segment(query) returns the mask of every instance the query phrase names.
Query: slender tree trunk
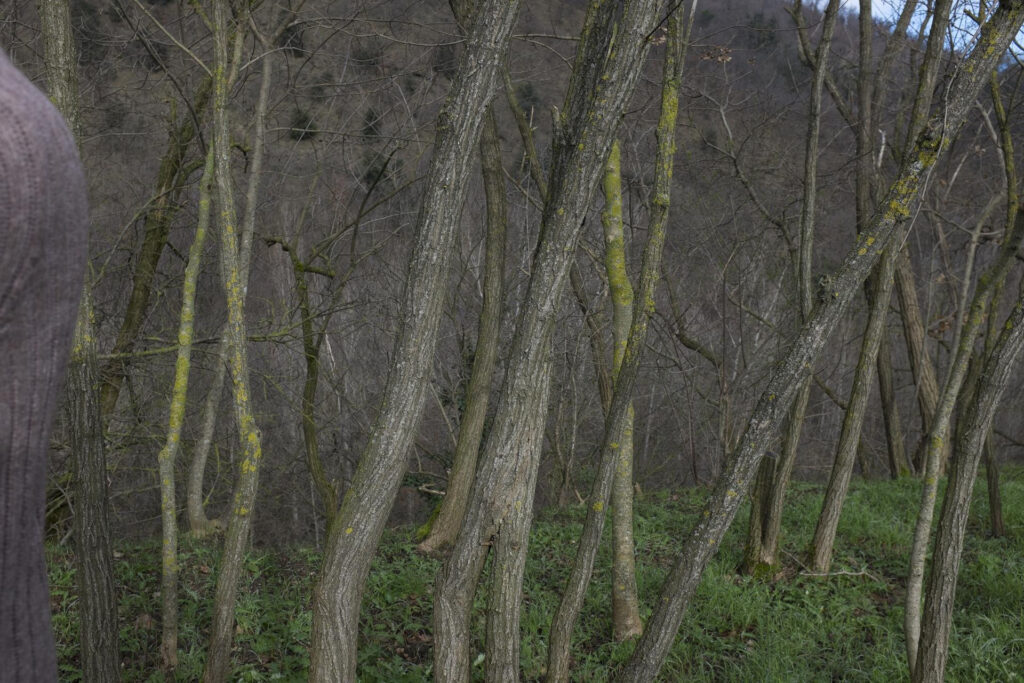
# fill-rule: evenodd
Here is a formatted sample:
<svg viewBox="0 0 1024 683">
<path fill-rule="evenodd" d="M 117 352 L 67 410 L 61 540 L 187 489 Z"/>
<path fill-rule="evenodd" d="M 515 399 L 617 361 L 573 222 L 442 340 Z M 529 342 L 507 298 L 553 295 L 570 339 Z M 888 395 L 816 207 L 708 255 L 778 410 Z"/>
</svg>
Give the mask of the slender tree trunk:
<svg viewBox="0 0 1024 683">
<path fill-rule="evenodd" d="M 1000 538 L 1006 535 L 1005 523 L 1003 518 L 999 479 L 999 466 L 990 433 L 986 439 L 984 449 L 986 473 L 986 479 L 989 508 L 990 532 L 993 537 Z"/>
<path fill-rule="evenodd" d="M 79 597 L 79 635 L 83 674 L 86 680 L 119 681 L 119 650 L 113 560 L 107 514 L 108 502 L 106 458 L 100 407 L 98 362 L 90 283 L 87 277 L 81 295 L 67 380 L 66 392 L 72 449 L 74 453 L 76 566 Z M 67 0 L 41 0 L 38 4 L 43 34 L 46 78 L 52 100 L 66 120 L 76 141 L 81 139 L 76 48 L 72 31 L 69 7 Z M 36 340 L 45 346 L 61 342 L 58 337 L 48 341 Z M 60 298 L 56 296 L 47 306 L 56 304 Z M 60 188 L 59 192 L 75 193 L 67 188 Z M 60 269 L 61 265 L 52 263 L 51 268 Z M 57 280 L 55 270 L 48 275 Z M 79 272 L 76 263 L 71 272 Z M 81 216 L 88 213 L 82 206 Z"/>
<path fill-rule="evenodd" d="M 648 322 L 654 306 L 654 291 L 660 276 L 660 267 L 671 195 L 671 180 L 675 149 L 675 129 L 685 53 L 696 7 L 694 2 L 687 18 L 678 7 L 670 16 L 662 81 L 661 110 L 657 130 L 657 150 L 655 158 L 655 181 L 648 235 L 638 288 L 641 305 L 634 307 L 630 326 L 615 379 L 614 392 L 606 418 L 598 471 L 588 502 L 588 511 L 573 567 L 557 611 L 552 621 L 548 657 L 548 681 L 566 681 L 569 677 L 571 636 L 582 607 L 584 596 L 590 580 L 603 529 L 607 504 L 620 458 L 619 445 L 632 436 L 631 417 L 632 396 L 641 355 L 645 344 Z"/>
<path fill-rule="evenodd" d="M 781 455 L 777 458 L 763 459 L 759 467 L 758 484 L 754 489 L 751 506 L 758 511 L 756 516 L 752 514 L 749 525 L 757 524 L 758 528 L 749 527 L 743 563 L 741 570 L 745 573 L 762 578 L 770 578 L 778 567 L 778 548 L 781 531 L 781 523 L 786 491 L 796 459 L 804 418 L 810 394 L 811 378 L 809 374 L 797 393 L 789 412 Z"/>
<path fill-rule="evenodd" d="M 888 49 L 883 55 L 882 62 L 875 71 L 873 57 L 874 25 L 871 0 L 860 0 L 858 20 L 859 34 L 858 108 L 855 126 L 857 161 L 856 166 L 855 195 L 858 235 L 865 228 L 875 208 L 874 198 L 881 169 L 876 168 L 874 137 L 876 129 L 874 108 L 878 76 L 887 68 Z M 887 329 L 883 323 L 876 362 L 879 390 L 886 436 L 890 475 L 894 479 L 909 472 L 898 408 L 895 397 L 892 362 Z M 865 297 L 869 310 L 874 308 L 874 291 L 879 288 L 877 275 L 873 275 L 865 284 Z M 882 97 L 884 93 L 879 91 L 878 96 Z M 897 38 L 891 38 L 894 45 Z"/>
<path fill-rule="evenodd" d="M 492 380 L 497 359 L 503 296 L 505 235 L 507 218 L 505 184 L 497 126 L 492 104 L 486 115 L 480 142 L 480 155 L 487 209 L 487 228 L 483 295 L 474 360 L 467 392 L 466 407 L 460 423 L 457 445 L 445 497 L 428 535 L 417 548 L 428 554 L 444 554 L 455 541 L 466 508 L 473 479 L 489 401 Z"/>
<path fill-rule="evenodd" d="M 912 676 L 913 683 L 923 683 L 943 680 L 951 630 L 957 577 L 977 470 L 997 406 L 1009 382 L 1011 372 L 1024 343 L 1024 298 L 1017 303 L 982 371 L 977 391 L 966 412 L 964 423 L 966 427 L 959 435 L 955 457 L 944 500 L 934 551 L 921 629 L 920 646 Z"/>
<path fill-rule="evenodd" d="M 924 326 L 917 295 L 914 275 L 908 252 L 904 247 L 897 258 L 895 282 L 897 296 L 900 304 L 901 320 L 912 371 L 917 389 L 916 394 L 921 417 L 923 434 L 928 434 L 931 428 L 938 403 L 939 392 L 934 365 L 926 347 Z M 916 472 L 921 473 L 924 442 L 923 438 L 914 454 L 912 464 Z"/>
<path fill-rule="evenodd" d="M 911 474 L 911 465 L 906 452 L 898 407 L 895 395 L 893 372 L 888 329 L 883 327 L 876 364 L 882 403 L 883 419 L 886 433 L 888 462 L 891 480 Z"/>
<path fill-rule="evenodd" d="M 221 339 L 215 354 L 214 376 L 207 394 L 203 411 L 203 422 L 200 436 L 193 448 L 193 456 L 190 465 L 187 487 L 187 514 L 190 531 L 194 537 L 201 538 L 224 528 L 221 520 L 208 518 L 205 511 L 203 485 L 208 457 L 212 444 L 227 371 L 228 358 L 225 338 L 226 332 L 221 330 Z"/>
<path fill-rule="evenodd" d="M 976 338 L 986 317 L 994 294 L 1005 280 L 1017 250 L 1024 241 L 1024 214 L 1017 213 L 1012 230 L 1008 230 L 996 262 L 980 277 L 948 375 L 937 408 L 932 428 L 928 435 L 924 461 L 924 482 L 911 552 L 904 620 L 908 660 L 913 675 L 917 660 L 917 645 L 921 619 L 920 605 L 927 550 L 931 533 L 931 526 L 938 487 L 938 480 L 947 447 L 946 439 L 955 404 L 968 369 Z M 1024 13 L 1024 2 L 1007 10 L 1005 14 Z M 998 11 L 992 21 L 1002 13 Z"/>
<path fill-rule="evenodd" d="M 588 11 L 564 107 L 556 119 L 556 143 L 539 244 L 535 256 L 527 295 L 509 354 L 510 362 L 499 396 L 492 428 L 486 440 L 465 519 L 450 557 L 441 568 L 435 591 L 435 678 L 444 681 L 469 680 L 469 624 L 472 601 L 490 537 L 502 531 L 509 510 L 521 498 L 535 460 L 529 446 L 534 440 L 529 416 L 543 409 L 544 396 L 536 389 L 546 381 L 550 336 L 560 294 L 572 259 L 580 227 L 624 107 L 635 86 L 648 44 L 646 38 L 657 22 L 656 0 L 642 0 L 623 4 L 602 0 L 594 0 Z M 518 610 L 519 606 L 506 604 L 498 609 Z"/>
<path fill-rule="evenodd" d="M 993 104 L 993 109 L 997 121 L 1000 147 L 1004 169 L 1006 197 L 1006 223 L 1007 229 L 1015 223 L 1019 207 L 1019 196 L 1013 139 L 1001 93 L 998 71 L 993 71 L 990 80 L 990 92 Z M 999 468 L 990 430 L 986 438 L 984 455 L 985 460 L 991 534 L 995 537 L 1002 537 L 1006 533 L 1003 518 L 999 482 Z M 998 325 L 999 317 L 998 313 L 1002 298 L 1004 283 L 996 283 L 992 301 L 989 306 L 988 321 L 984 351 L 986 357 L 991 356 L 1000 331 Z"/>
<path fill-rule="evenodd" d="M 100 384 L 95 329 L 92 319 L 91 287 L 86 285 L 79 311 L 67 380 L 67 411 L 75 462 L 75 496 L 74 535 L 76 542 L 76 568 L 80 607 L 79 638 L 83 680 L 108 682 L 120 680 L 120 659 L 113 557 L 108 519 L 107 467 L 100 407 Z"/>
<path fill-rule="evenodd" d="M 213 7 L 214 50 L 215 56 L 213 107 L 213 143 L 215 186 L 215 203 L 219 213 L 221 270 L 229 318 L 224 329 L 234 396 L 235 419 L 242 455 L 224 546 L 213 605 L 213 622 L 203 678 L 204 683 L 222 683 L 229 675 L 231 646 L 234 633 L 234 613 L 238 586 L 243 568 L 245 550 L 248 544 L 262 455 L 262 438 L 256 423 L 251 397 L 244 309 L 249 269 L 243 258 L 248 258 L 254 225 L 256 194 L 261 173 L 266 112 L 271 84 L 271 52 L 263 56 L 260 91 L 255 113 L 254 149 L 244 224 L 239 225 L 236 212 L 230 155 L 231 148 L 228 94 L 238 69 L 244 32 L 237 25 L 232 60 L 228 59 L 230 7 L 229 0 L 215 0 Z"/>
<path fill-rule="evenodd" d="M 1024 2 L 1011 4 L 1004 2 L 983 26 L 980 38 L 947 90 L 946 110 L 923 129 L 908 163 L 904 166 L 867 230 L 858 239 L 829 286 L 822 291 L 822 299 L 766 387 L 754 409 L 738 448 L 726 463 L 701 516 L 664 583 L 657 606 L 629 662 L 617 676 L 618 681 L 650 681 L 657 675 L 705 568 L 729 526 L 752 479 L 768 442 L 774 434 L 808 367 L 816 360 L 826 341 L 884 249 L 893 245 L 891 238 L 908 218 L 919 193 L 922 176 L 935 162 L 944 142 L 955 136 L 982 86 L 981 78 L 999 60 L 1024 20 Z"/>
<path fill-rule="evenodd" d="M 809 106 L 804 165 L 804 189 L 801 213 L 798 276 L 801 322 L 806 322 L 813 307 L 812 265 L 817 183 L 817 169 L 822 98 L 827 69 L 827 62 L 839 6 L 839 0 L 830 0 L 825 11 L 822 32 L 813 62 L 814 78 Z M 746 548 L 744 568 L 751 573 L 755 571 L 770 575 L 777 564 L 778 545 L 785 494 L 795 462 L 810 393 L 811 376 L 807 375 L 791 407 L 781 456 L 774 469 L 768 501 L 754 501 L 762 512 L 760 535 L 750 531 L 747 539 L 760 541 L 759 546 Z M 792 11 L 796 17 L 801 16 L 802 3 L 797 1 Z"/>
<path fill-rule="evenodd" d="M 178 619 L 177 588 L 178 564 L 178 533 L 176 495 L 176 464 L 184 421 L 191 364 L 191 356 L 194 327 L 196 290 L 210 217 L 210 185 L 213 179 L 213 148 L 209 151 L 200 187 L 199 212 L 197 228 L 189 254 L 182 291 L 182 301 L 178 335 L 178 349 L 170 402 L 167 433 L 165 443 L 158 456 L 161 497 L 162 538 L 161 623 L 161 656 L 164 669 L 171 672 L 177 667 Z"/>
<path fill-rule="evenodd" d="M 435 347 L 454 235 L 461 213 L 473 149 L 479 139 L 486 107 L 494 92 L 499 62 L 503 58 L 518 9 L 518 1 L 484 0 L 479 4 L 452 89 L 438 120 L 438 135 L 421 211 L 405 290 L 401 330 L 398 337 L 380 411 L 355 477 L 328 532 L 324 561 L 314 593 L 310 680 L 320 682 L 355 680 L 358 616 L 365 580 L 376 547 L 406 467 L 407 452 L 419 420 Z"/>
<path fill-rule="evenodd" d="M 885 327 L 891 293 L 896 257 L 895 250 L 887 250 L 883 256 L 879 268 L 875 271 L 880 288 L 873 293 L 873 300 L 844 420 L 835 459 L 812 542 L 811 555 L 812 570 L 823 573 L 829 570 L 839 519 L 846 496 L 860 439 L 860 435 L 873 379 L 876 361 Z"/>
<path fill-rule="evenodd" d="M 643 633 L 637 596 L 633 532 L 633 434 L 634 408 L 630 400 L 621 439 L 616 448 L 618 452 L 611 493 L 612 515 L 612 601 L 613 637 L 619 642 Z M 623 358 L 633 315 L 633 290 L 627 268 L 623 226 L 620 157 L 620 144 L 615 140 L 605 166 L 604 186 L 605 208 L 602 215 L 605 243 L 605 264 L 613 309 L 612 320 L 613 354 L 612 378 L 615 382 Z"/>
<path fill-rule="evenodd" d="M 946 438 L 956 401 L 966 375 L 975 340 L 993 293 L 993 283 L 1005 279 L 1012 257 L 1024 237 L 1024 221 L 1018 220 L 1012 235 L 1008 236 L 999 259 L 980 279 L 956 354 L 951 363 L 949 375 L 940 398 L 932 428 L 928 435 L 924 461 L 924 482 L 911 552 L 904 619 L 908 660 L 913 676 L 917 660 L 917 647 L 920 631 L 922 587 L 940 471 L 946 446 Z"/>
</svg>

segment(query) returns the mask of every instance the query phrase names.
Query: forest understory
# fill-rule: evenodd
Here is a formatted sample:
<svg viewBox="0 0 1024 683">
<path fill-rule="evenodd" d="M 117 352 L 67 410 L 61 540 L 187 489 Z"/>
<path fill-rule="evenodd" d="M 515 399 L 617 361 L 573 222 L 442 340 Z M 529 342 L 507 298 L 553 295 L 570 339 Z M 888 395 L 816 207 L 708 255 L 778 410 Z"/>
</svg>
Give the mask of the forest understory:
<svg viewBox="0 0 1024 683">
<path fill-rule="evenodd" d="M 704 579 L 658 681 L 875 681 L 889 683 L 910 680 L 903 651 L 902 619 L 906 577 L 905 558 L 910 546 L 919 484 L 915 480 L 854 481 L 839 529 L 836 561 L 826 577 L 809 571 L 805 554 L 821 504 L 822 486 L 795 483 L 784 520 L 783 564 L 776 575 L 757 579 L 739 574 L 748 506 L 744 506 Z M 984 482 L 976 489 L 960 578 L 947 676 L 950 681 L 1021 681 L 1024 657 L 1024 466 L 1003 469 L 1003 500 L 1007 537 L 989 537 Z M 231 681 L 306 681 L 309 665 L 310 589 L 321 555 L 314 547 L 251 549 L 246 558 L 248 577 L 239 599 Z M 414 529 L 402 526 L 386 532 L 369 577 L 362 613 L 359 665 L 360 681 L 388 683 L 424 681 L 432 679 L 431 593 L 437 562 L 414 552 Z M 541 513 L 533 528 L 524 584 L 521 669 L 522 681 L 544 681 L 547 627 L 569 570 L 585 509 L 575 505 Z M 116 545 L 123 681 L 160 681 L 157 541 Z M 708 490 L 691 488 L 643 495 L 636 503 L 637 579 L 645 618 L 681 537 L 691 529 Z M 199 679 L 210 620 L 209 606 L 218 563 L 217 543 L 191 540 L 183 547 L 180 606 L 182 616 L 181 659 L 174 681 Z M 574 681 L 602 681 L 629 656 L 634 643 L 611 640 L 610 557 L 602 555 L 574 637 Z M 48 554 L 62 681 L 80 681 L 73 562 L 67 548 L 51 547 Z M 474 680 L 483 680 L 484 602 L 477 603 L 474 618 Z"/>
</svg>

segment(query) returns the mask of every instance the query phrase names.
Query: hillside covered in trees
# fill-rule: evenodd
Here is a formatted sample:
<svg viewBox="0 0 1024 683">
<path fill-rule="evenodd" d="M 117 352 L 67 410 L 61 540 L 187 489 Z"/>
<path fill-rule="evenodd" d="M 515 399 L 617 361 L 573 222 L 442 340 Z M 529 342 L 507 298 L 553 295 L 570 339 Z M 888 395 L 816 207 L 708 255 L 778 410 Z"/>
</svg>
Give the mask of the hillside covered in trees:
<svg viewBox="0 0 1024 683">
<path fill-rule="evenodd" d="M 203 680 L 227 681 L 238 661 L 239 590 L 256 570 L 250 555 L 312 548 L 301 642 L 310 681 L 356 680 L 380 566 L 378 547 L 387 526 L 416 526 L 416 539 L 404 542 L 437 577 L 417 597 L 418 658 L 437 680 L 573 679 L 580 632 L 594 593 L 611 594 L 607 633 L 587 632 L 587 666 L 605 642 L 637 641 L 609 662 L 619 680 L 653 680 L 686 628 L 702 576 L 728 532 L 739 550 L 729 568 L 750 591 L 776 582 L 844 580 L 831 564 L 852 476 L 893 480 L 915 502 L 899 544 L 901 565 L 882 572 L 903 601 L 902 673 L 917 681 L 942 680 L 948 658 L 954 594 L 965 541 L 1021 533 L 1002 519 L 1000 469 L 1022 461 L 1021 377 L 1014 364 L 1024 341 L 1018 171 L 1022 132 L 1021 0 L 894 2 L 887 4 L 764 0 L 676 1 L 331 0 L 21 0 L 0 6 L 0 44 L 16 66 L 53 97 L 78 138 L 91 205 L 90 259 L 78 329 L 95 344 L 77 344 L 50 452 L 47 525 L 54 572 L 71 547 L 81 584 L 83 679 L 110 680 L 121 674 L 111 542 L 151 548 L 161 668 L 171 680 L 182 656 L 181 631 L 201 632 Z M 524 567 L 536 567 L 535 513 L 552 525 L 570 515 L 572 546 L 546 611 L 521 622 Z M 659 549 L 656 586 L 635 537 L 634 496 L 696 495 L 701 513 L 679 517 L 672 548 Z M 798 550 L 784 540 L 793 480 L 821 487 Z M 215 577 L 199 592 L 181 579 L 201 566 Z M 967 522 L 979 470 L 988 499 Z M 217 554 L 213 571 L 198 548 Z"/>
</svg>

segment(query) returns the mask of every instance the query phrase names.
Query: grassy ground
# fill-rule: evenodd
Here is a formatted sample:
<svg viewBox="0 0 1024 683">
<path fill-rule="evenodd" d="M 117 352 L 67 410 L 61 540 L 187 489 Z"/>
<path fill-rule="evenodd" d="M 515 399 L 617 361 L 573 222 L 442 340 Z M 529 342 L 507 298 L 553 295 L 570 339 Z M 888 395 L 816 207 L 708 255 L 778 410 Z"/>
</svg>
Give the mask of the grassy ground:
<svg viewBox="0 0 1024 683">
<path fill-rule="evenodd" d="M 803 576 L 800 553 L 810 540 L 821 499 L 821 487 L 796 484 L 789 495 L 784 530 L 784 569 L 772 582 L 755 581 L 735 575 L 746 525 L 746 510 L 741 511 L 704 579 L 661 676 L 665 681 L 906 681 L 902 634 L 905 565 L 919 493 L 916 481 L 854 482 L 840 525 L 834 576 Z M 988 539 L 983 475 L 977 490 L 960 578 L 948 681 L 1005 681 L 1024 679 L 1024 469 L 1007 469 L 1003 478 L 1004 511 L 1011 538 Z M 306 548 L 251 553 L 238 604 L 233 681 L 304 680 L 308 662 L 306 651 L 311 620 L 309 594 L 318 563 L 318 553 Z M 362 681 L 425 681 L 431 678 L 431 591 L 437 563 L 414 554 L 408 529 L 386 533 L 367 586 L 359 655 Z M 532 538 L 522 608 L 522 679 L 542 680 L 545 666 L 545 635 L 570 563 L 584 512 L 580 506 L 540 514 Z M 159 541 L 116 548 L 124 677 L 128 681 L 159 680 Z M 701 507 L 703 491 L 644 496 L 637 506 L 638 581 L 646 618 L 668 566 Z M 212 546 L 186 543 L 181 558 L 181 625 L 179 681 L 199 680 L 218 560 Z M 575 639 L 574 681 L 599 681 L 628 657 L 633 644 L 611 644 L 608 555 L 602 555 Z M 72 556 L 66 549 L 52 548 L 48 557 L 62 681 L 79 680 Z M 482 653 L 483 611 L 477 613 L 475 651 Z M 474 671 L 482 678 L 481 653 Z"/>
</svg>

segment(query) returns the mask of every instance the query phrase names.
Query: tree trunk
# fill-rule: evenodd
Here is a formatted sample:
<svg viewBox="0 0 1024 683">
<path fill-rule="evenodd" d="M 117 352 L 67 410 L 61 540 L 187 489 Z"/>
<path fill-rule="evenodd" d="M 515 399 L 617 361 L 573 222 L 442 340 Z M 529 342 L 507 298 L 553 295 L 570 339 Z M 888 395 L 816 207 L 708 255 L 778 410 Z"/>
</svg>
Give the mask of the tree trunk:
<svg viewBox="0 0 1024 683">
<path fill-rule="evenodd" d="M 942 681 L 948 652 L 957 577 L 971 501 L 978 466 L 997 406 L 1009 382 L 1010 374 L 1024 342 L 1024 299 L 1018 301 L 981 375 L 976 395 L 966 411 L 964 423 L 967 428 L 959 434 L 955 457 L 945 496 L 935 544 L 921 629 L 920 646 L 912 676 L 914 683 Z"/>
<path fill-rule="evenodd" d="M 242 451 L 242 458 L 226 534 L 213 605 L 213 622 L 203 678 L 204 683 L 222 683 L 229 675 L 231 647 L 234 631 L 234 614 L 238 584 L 241 577 L 255 503 L 262 452 L 262 438 L 255 420 L 251 398 L 244 308 L 249 269 L 247 261 L 254 227 L 256 194 L 261 173 L 266 113 L 271 83 L 271 52 L 263 56 L 259 97 L 254 115 L 255 121 L 253 160 L 248 190 L 245 222 L 239 226 L 236 213 L 230 154 L 231 148 L 228 94 L 237 72 L 244 32 L 236 25 L 233 61 L 229 62 L 228 55 L 230 5 L 228 0 L 215 0 L 213 7 L 213 20 L 215 67 L 213 103 L 213 143 L 215 186 L 215 202 L 219 213 L 221 270 L 227 305 L 228 319 L 224 329 L 234 396 L 235 420 Z"/>
<path fill-rule="evenodd" d="M 634 408 L 630 400 L 625 420 L 622 437 L 616 448 L 618 452 L 611 493 L 612 515 L 612 608 L 613 636 L 616 641 L 626 640 L 643 633 L 637 596 L 633 532 L 633 434 Z M 605 263 L 613 311 L 612 316 L 613 353 L 612 378 L 616 382 L 627 342 L 633 311 L 633 290 L 627 268 L 623 226 L 620 157 L 620 146 L 617 140 L 613 144 L 605 168 L 604 186 L 605 208 L 602 215 L 605 243 Z"/>
<path fill-rule="evenodd" d="M 886 433 L 888 462 L 891 480 L 911 474 L 911 465 L 906 452 L 902 427 L 895 395 L 893 372 L 888 330 L 887 326 L 883 326 L 876 366 L 882 405 L 883 419 Z"/>
<path fill-rule="evenodd" d="M 84 680 L 109 681 L 119 680 L 119 650 L 113 560 L 107 515 L 108 501 L 106 460 L 100 411 L 98 363 L 90 284 L 87 278 L 81 294 L 66 388 L 66 400 L 71 444 L 74 455 L 76 568 L 79 597 L 79 634 Z M 38 5 L 44 41 L 46 78 L 53 102 L 65 117 L 75 138 L 81 140 L 78 92 L 77 59 L 68 3 L 64 0 L 41 0 Z M 64 304 L 69 312 L 74 295 L 59 289 L 61 284 L 80 283 L 80 264 L 87 261 L 87 211 L 77 158 L 70 178 L 42 193 L 46 197 L 68 196 L 81 202 L 75 215 L 64 220 L 81 221 L 81 242 L 75 243 L 76 235 L 63 244 L 74 246 L 70 252 L 61 254 L 61 238 L 53 237 L 47 251 L 55 260 L 44 267 L 49 279 L 58 280 L 53 291 L 36 290 L 42 296 L 32 314 Z M 66 340 L 58 336 L 34 340 L 42 349 L 60 347 Z M 55 326 L 65 327 L 70 318 L 53 311 Z M 25 584 L 0 577 L 0 585 L 17 586 Z M 33 615 L 24 620 L 31 628 L 40 626 Z M 46 456 L 25 449 L 42 464 Z M 75 259 L 61 264 L 55 259 L 70 255 Z M 32 680 L 34 676 L 13 674 L 18 680 Z M 70 269 L 69 280 L 62 280 L 63 269 Z M 47 430 L 51 422 L 49 415 L 41 422 Z M 58 227 L 62 232 L 74 226 L 63 224 Z M 23 658 L 16 656 L 2 659 L 17 662 Z M 35 631 L 50 634 L 48 623 L 44 631 Z M 40 372 L 33 380 L 46 376 Z M 45 596 L 45 574 L 42 585 Z"/>
<path fill-rule="evenodd" d="M 444 681 L 469 680 L 469 623 L 472 601 L 489 539 L 500 531 L 515 500 L 521 499 L 535 461 L 529 445 L 534 442 L 529 416 L 543 409 L 544 396 L 537 390 L 546 379 L 552 325 L 582 222 L 623 110 L 637 80 L 648 44 L 646 38 L 657 22 L 656 0 L 624 4 L 601 0 L 593 0 L 588 12 L 564 108 L 556 118 L 556 145 L 542 221 L 541 240 L 536 251 L 528 290 L 509 356 L 510 360 L 490 432 L 486 440 L 466 516 L 452 553 L 441 569 L 435 591 L 435 678 Z M 519 606 L 505 604 L 495 608 L 518 611 Z"/>
<path fill-rule="evenodd" d="M 912 266 L 906 248 L 903 248 L 897 258 L 895 284 L 900 307 L 904 336 L 917 391 L 916 392 L 921 417 L 923 434 L 928 434 L 931 429 L 938 401 L 939 393 L 934 366 L 926 348 L 924 326 L 918 301 Z M 925 442 L 923 438 L 913 456 L 912 464 L 916 472 L 920 473 L 922 469 L 923 450 Z"/>
<path fill-rule="evenodd" d="M 999 468 L 990 433 L 986 438 L 984 449 L 987 489 L 989 508 L 990 532 L 993 537 L 1000 538 L 1006 536 L 1006 531 L 1002 511 L 1001 497 L 999 483 Z"/>
<path fill-rule="evenodd" d="M 161 658 L 164 669 L 171 673 L 177 667 L 178 619 L 177 588 L 178 564 L 178 534 L 175 475 L 177 458 L 185 416 L 194 328 L 196 290 L 210 217 L 210 185 L 213 179 L 213 148 L 208 154 L 200 186 L 199 212 L 197 228 L 189 254 L 182 290 L 182 301 L 178 337 L 178 348 L 169 411 L 167 434 L 165 443 L 158 456 L 161 498 L 162 544 L 161 617 L 162 621 L 161 644 Z"/>
<path fill-rule="evenodd" d="M 523 497 L 514 501 L 499 532 L 495 536 L 493 542 L 494 552 L 487 614 L 486 635 L 485 678 L 488 682 L 514 683 L 519 680 L 520 664 L 520 610 L 509 606 L 519 606 L 522 601 L 522 581 L 526 560 L 539 462 L 533 462 L 529 474 L 530 478 L 522 488 Z M 545 372 L 545 383 L 537 389 L 544 395 L 530 427 L 535 440 L 529 446 L 533 458 L 539 460 L 546 416 L 546 409 L 551 381 L 550 361 Z"/>
<path fill-rule="evenodd" d="M 631 658 L 617 679 L 627 681 L 650 681 L 656 676 L 676 635 L 686 609 L 707 564 L 731 522 L 761 458 L 809 366 L 814 362 L 854 295 L 878 259 L 882 250 L 891 246 L 893 233 L 907 220 L 917 198 L 923 173 L 933 166 L 944 142 L 955 136 L 982 85 L 981 78 L 999 60 L 1024 20 L 1024 3 L 1001 4 L 991 19 L 984 24 L 979 42 L 949 86 L 946 110 L 922 131 L 909 162 L 900 173 L 868 229 L 859 238 L 831 282 L 822 292 L 822 300 L 769 382 L 754 409 L 738 448 L 725 466 L 701 516 L 664 583 L 657 606 Z"/>
<path fill-rule="evenodd" d="M 187 487 L 187 515 L 190 531 L 194 537 L 201 538 L 224 528 L 221 520 L 208 518 L 205 511 L 203 486 L 206 465 L 213 440 L 228 365 L 227 350 L 225 338 L 226 332 L 222 329 L 221 338 L 214 356 L 215 360 L 214 376 L 207 394 L 203 411 L 203 422 L 200 436 L 193 448 L 193 456 L 190 465 Z"/>
<path fill-rule="evenodd" d="M 75 496 L 74 535 L 76 542 L 76 570 L 80 609 L 79 636 L 83 681 L 115 681 L 120 679 L 120 659 L 113 557 L 108 520 L 107 468 L 100 407 L 100 387 L 95 328 L 93 324 L 89 287 L 86 286 L 80 307 L 67 379 L 67 408 L 72 448 L 75 456 Z"/>
<path fill-rule="evenodd" d="M 1005 280 L 1017 250 L 1024 239 L 1024 214 L 1018 213 L 1013 227 L 1005 237 L 996 262 L 980 277 L 948 375 L 927 440 L 924 462 L 924 483 L 911 553 L 904 620 L 908 660 L 912 673 L 917 661 L 917 643 L 920 625 L 920 604 L 925 565 L 940 471 L 946 450 L 947 436 L 954 407 L 968 369 L 976 338 L 986 317 L 994 294 Z M 1024 3 L 1004 12 L 1013 16 L 1024 15 Z M 998 11 L 992 21 L 1002 13 Z"/>
<path fill-rule="evenodd" d="M 605 510 L 621 456 L 619 445 L 632 438 L 632 396 L 640 359 L 646 342 L 647 326 L 654 307 L 654 291 L 660 276 L 660 267 L 671 195 L 671 180 L 675 149 L 675 130 L 685 54 L 696 6 L 694 2 L 686 19 L 678 8 L 670 15 L 661 90 L 661 111 L 656 133 L 655 179 L 647 243 L 645 247 L 639 285 L 640 306 L 634 306 L 631 322 L 615 378 L 614 393 L 606 417 L 598 470 L 588 502 L 588 511 L 573 567 L 557 611 L 552 621 L 548 657 L 548 681 L 566 681 L 569 677 L 571 637 L 591 576 L 605 521 Z"/>
<path fill-rule="evenodd" d="M 827 62 L 839 6 L 838 0 L 830 0 L 825 11 L 822 32 L 813 61 L 814 77 L 809 105 L 808 126 L 805 140 L 804 187 L 800 225 L 800 242 L 798 272 L 798 284 L 801 323 L 806 322 L 811 313 L 813 302 L 812 266 L 817 184 L 817 170 L 823 89 L 827 71 Z M 754 492 L 762 491 L 768 494 L 769 500 L 752 502 L 763 512 L 761 533 L 748 532 L 748 540 L 759 540 L 759 546 L 746 548 L 744 567 L 747 571 L 771 575 L 777 563 L 778 545 L 785 494 L 796 457 L 810 393 L 811 376 L 807 375 L 791 407 L 781 456 L 774 469 L 770 491 L 758 487 Z M 802 6 L 798 1 L 792 10 L 795 16 L 801 16 Z"/>
<path fill-rule="evenodd" d="M 381 408 L 355 476 L 328 534 L 324 562 L 314 593 L 310 680 L 327 682 L 355 680 L 358 616 L 365 580 L 377 545 L 406 466 L 407 453 L 420 416 L 435 347 L 455 229 L 459 223 L 473 149 L 479 139 L 485 111 L 496 85 L 498 64 L 503 57 L 517 15 L 518 1 L 485 0 L 479 4 L 449 97 L 438 118 L 437 141 L 420 214 L 404 297 L 402 326 L 396 343 Z"/>
<path fill-rule="evenodd" d="M 895 250 L 887 250 L 883 256 L 876 272 L 879 289 L 873 293 L 873 300 L 844 420 L 835 459 L 812 542 L 811 553 L 812 570 L 826 574 L 830 567 L 839 519 L 847 493 L 871 387 L 881 340 L 886 331 L 885 327 L 891 293 L 896 257 Z"/>
<path fill-rule="evenodd" d="M 759 467 L 765 471 L 760 476 L 752 497 L 751 510 L 757 510 L 756 516 L 752 513 L 749 525 L 758 524 L 758 529 L 749 528 L 742 569 L 743 573 L 762 578 L 770 578 L 778 567 L 778 548 L 785 495 L 796 458 L 805 414 L 810 394 L 811 377 L 807 376 L 800 388 L 789 412 L 781 456 L 776 459 L 763 459 Z"/>
<path fill-rule="evenodd" d="M 887 67 L 888 48 L 876 72 L 873 61 L 874 25 L 871 0 L 860 0 L 858 20 L 859 40 L 858 98 L 857 116 L 855 128 L 857 160 L 856 164 L 855 195 L 858 234 L 863 231 L 875 209 L 874 195 L 879 184 L 879 171 L 876 167 L 874 137 L 876 129 L 875 97 L 883 98 L 884 92 L 876 92 L 876 80 Z M 895 479 L 909 472 L 898 409 L 895 397 L 892 362 L 887 329 L 883 323 L 876 362 L 879 390 L 886 436 L 890 476 Z M 878 277 L 874 276 L 866 282 L 865 297 L 869 311 L 874 307 L 873 292 L 878 289 Z M 891 45 L 897 43 L 893 36 Z"/>
<path fill-rule="evenodd" d="M 474 361 L 467 390 L 466 407 L 461 420 L 454 459 L 445 496 L 436 520 L 432 523 L 429 534 L 417 547 L 422 553 L 442 555 L 454 544 L 466 508 L 473 479 L 489 401 L 492 380 L 497 359 L 503 296 L 505 235 L 507 218 L 505 182 L 497 127 L 492 104 L 486 115 L 480 142 L 480 154 L 487 208 L 487 228 L 483 296 Z"/>
</svg>

